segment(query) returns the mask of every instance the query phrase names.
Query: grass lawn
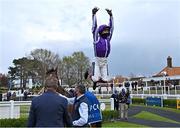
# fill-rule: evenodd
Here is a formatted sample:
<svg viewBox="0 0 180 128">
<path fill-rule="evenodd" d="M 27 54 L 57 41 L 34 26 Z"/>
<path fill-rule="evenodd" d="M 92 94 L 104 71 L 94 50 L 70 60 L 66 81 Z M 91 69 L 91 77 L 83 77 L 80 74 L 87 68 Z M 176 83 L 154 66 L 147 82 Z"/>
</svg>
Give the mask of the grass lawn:
<svg viewBox="0 0 180 128">
<path fill-rule="evenodd" d="M 146 111 L 143 111 L 133 116 L 134 117 L 142 119 L 151 120 L 160 121 L 172 123 L 180 123 L 173 120 L 160 116 Z"/>
<path fill-rule="evenodd" d="M 27 118 L 29 114 L 30 106 L 20 106 L 20 117 L 23 118 Z"/>
<path fill-rule="evenodd" d="M 156 108 L 160 109 L 173 112 L 178 113 L 180 114 L 180 110 L 178 109 L 169 108 L 165 107 L 161 108 L 162 107 L 158 107 Z"/>
<path fill-rule="evenodd" d="M 136 128 L 134 127 L 148 128 L 147 126 L 137 124 L 125 122 L 118 122 L 114 121 L 116 122 L 104 122 L 102 123 L 102 127 L 129 127 L 134 128 L 132 127 Z"/>
<path fill-rule="evenodd" d="M 146 107 L 159 109 L 167 111 L 176 112 L 174 113 L 179 113 L 180 115 L 180 110 L 179 109 L 169 108 L 165 107 L 151 106 L 146 106 Z M 132 106 L 144 106 L 146 105 L 142 105 L 132 104 Z"/>
</svg>

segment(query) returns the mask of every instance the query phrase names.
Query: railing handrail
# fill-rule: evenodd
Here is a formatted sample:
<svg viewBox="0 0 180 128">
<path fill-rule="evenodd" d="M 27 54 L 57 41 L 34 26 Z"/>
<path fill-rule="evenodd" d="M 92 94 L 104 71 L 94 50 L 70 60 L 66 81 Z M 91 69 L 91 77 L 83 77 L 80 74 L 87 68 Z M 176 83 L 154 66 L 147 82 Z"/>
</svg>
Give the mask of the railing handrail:
<svg viewBox="0 0 180 128">
<path fill-rule="evenodd" d="M 13 101 L 15 106 L 29 105 L 31 105 L 31 101 Z M 0 102 L 0 107 L 3 106 L 10 106 L 12 101 L 4 101 Z M 106 103 L 111 101 L 110 100 L 110 99 L 99 99 L 100 104 L 102 102 Z"/>
</svg>

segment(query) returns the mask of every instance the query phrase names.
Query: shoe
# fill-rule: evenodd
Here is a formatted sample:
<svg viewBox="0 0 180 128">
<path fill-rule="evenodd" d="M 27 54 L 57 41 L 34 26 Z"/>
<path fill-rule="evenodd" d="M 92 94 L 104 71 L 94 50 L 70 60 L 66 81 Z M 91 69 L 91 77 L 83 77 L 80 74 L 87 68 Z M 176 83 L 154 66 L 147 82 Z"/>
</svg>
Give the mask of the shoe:
<svg viewBox="0 0 180 128">
<path fill-rule="evenodd" d="M 93 90 L 97 89 L 96 88 L 97 82 L 93 82 Z"/>
</svg>

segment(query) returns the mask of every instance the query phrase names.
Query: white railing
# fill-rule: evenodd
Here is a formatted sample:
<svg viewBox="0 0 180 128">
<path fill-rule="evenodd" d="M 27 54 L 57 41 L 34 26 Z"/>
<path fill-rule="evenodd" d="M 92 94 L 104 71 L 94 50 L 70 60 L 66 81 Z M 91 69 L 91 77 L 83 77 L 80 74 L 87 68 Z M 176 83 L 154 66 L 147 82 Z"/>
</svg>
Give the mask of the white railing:
<svg viewBox="0 0 180 128">
<path fill-rule="evenodd" d="M 149 86 L 140 88 L 139 85 L 137 88 L 139 89 L 135 89 L 131 90 L 131 93 L 134 94 L 160 94 L 175 95 L 180 95 L 180 85 L 176 85 L 176 86 L 172 88 L 168 86 L 164 87 L 165 86 Z"/>
<path fill-rule="evenodd" d="M 165 86 L 166 87 L 162 86 L 158 85 L 159 86 L 148 86 L 142 87 L 137 85 L 137 87 L 136 87 L 137 89 L 132 89 L 132 87 L 130 87 L 130 90 L 132 94 L 161 94 L 176 95 L 180 95 L 180 85 L 177 85 L 173 87 Z M 107 87 L 101 87 L 101 97 L 102 95 L 107 96 L 107 94 L 110 95 L 112 95 L 112 91 L 113 91 L 111 87 L 108 87 L 108 90 Z M 100 92 L 99 94 L 99 89 L 97 86 L 96 90 L 93 90 L 90 86 L 89 91 L 90 91 L 97 95 L 98 94 L 99 96 Z M 121 87 L 115 86 L 114 89 L 115 89 L 119 92 L 121 91 Z"/>
<path fill-rule="evenodd" d="M 131 98 L 137 97 L 140 98 L 145 99 L 143 98 L 150 97 L 158 97 L 158 98 L 162 97 L 164 99 L 180 99 L 180 95 L 175 95 L 161 94 L 131 94 Z"/>
<path fill-rule="evenodd" d="M 31 105 L 31 101 L 15 101 L 11 100 L 9 101 L 4 101 L 0 102 L 0 119 L 11 118 L 19 118 L 20 116 L 20 106 L 24 105 L 29 106 Z"/>
<path fill-rule="evenodd" d="M 0 119 L 5 119 L 5 118 L 7 119 L 12 118 L 10 119 L 16 118 L 20 118 L 20 106 L 29 106 L 31 105 L 31 101 L 15 101 L 12 100 L 8 101 L 4 101 L 0 102 Z M 99 99 L 99 101 L 102 105 L 103 104 L 104 107 L 106 107 L 105 103 L 106 104 L 110 104 L 111 107 L 109 108 L 112 110 L 114 110 L 114 99 L 112 98 L 108 99 Z"/>
</svg>

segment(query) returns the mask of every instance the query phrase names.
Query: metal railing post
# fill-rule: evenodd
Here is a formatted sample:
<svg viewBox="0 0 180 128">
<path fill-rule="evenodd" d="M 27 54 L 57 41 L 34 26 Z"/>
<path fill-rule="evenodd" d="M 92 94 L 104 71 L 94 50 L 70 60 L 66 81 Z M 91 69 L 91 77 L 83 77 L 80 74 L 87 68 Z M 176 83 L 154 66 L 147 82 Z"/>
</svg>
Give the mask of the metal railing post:
<svg viewBox="0 0 180 128">
<path fill-rule="evenodd" d="M 138 85 L 137 83 L 136 87 L 137 95 L 138 93 Z"/>
<path fill-rule="evenodd" d="M 161 86 L 161 91 L 163 95 L 163 86 Z"/>
<path fill-rule="evenodd" d="M 155 86 L 156 92 L 157 95 L 157 86 Z"/>
<path fill-rule="evenodd" d="M 114 110 L 114 98 L 110 98 L 111 110 Z"/>
</svg>

